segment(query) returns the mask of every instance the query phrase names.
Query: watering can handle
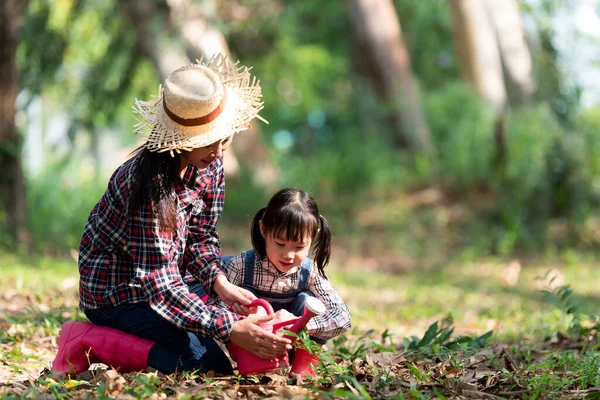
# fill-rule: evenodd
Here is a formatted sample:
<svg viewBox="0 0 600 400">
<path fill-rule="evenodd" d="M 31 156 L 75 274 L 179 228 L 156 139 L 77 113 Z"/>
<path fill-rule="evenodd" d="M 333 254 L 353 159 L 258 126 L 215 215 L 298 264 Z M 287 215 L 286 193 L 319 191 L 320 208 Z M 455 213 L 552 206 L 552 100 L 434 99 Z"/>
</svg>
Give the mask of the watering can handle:
<svg viewBox="0 0 600 400">
<path fill-rule="evenodd" d="M 266 311 L 268 315 L 272 315 L 274 312 L 273 308 L 270 303 L 266 300 L 264 299 L 258 298 L 254 300 L 249 304 L 248 303 L 248 307 L 261 307 Z"/>
</svg>

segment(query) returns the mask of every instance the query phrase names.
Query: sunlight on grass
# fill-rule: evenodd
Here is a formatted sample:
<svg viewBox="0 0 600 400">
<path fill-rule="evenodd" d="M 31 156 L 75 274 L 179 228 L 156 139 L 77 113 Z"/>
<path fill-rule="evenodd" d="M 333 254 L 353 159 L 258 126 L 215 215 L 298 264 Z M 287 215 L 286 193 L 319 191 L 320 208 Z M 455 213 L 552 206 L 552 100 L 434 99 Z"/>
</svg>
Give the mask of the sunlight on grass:
<svg viewBox="0 0 600 400">
<path fill-rule="evenodd" d="M 396 339 L 413 335 L 421 335 L 430 324 L 449 315 L 453 318 L 457 334 L 481 334 L 493 329 L 498 338 L 516 338 L 523 335 L 543 334 L 566 326 L 569 322 L 566 316 L 544 300 L 540 291 L 550 283 L 539 279 L 552 269 L 558 273 L 554 283 L 571 284 L 580 309 L 594 311 L 599 297 L 600 278 L 596 273 L 593 260 L 585 255 L 566 253 L 560 257 L 552 256 L 553 262 L 539 261 L 519 264 L 517 277 L 507 278 L 514 265 L 496 260 L 473 262 L 455 261 L 440 267 L 401 273 L 379 272 L 372 267 L 364 270 L 352 269 L 344 270 L 334 263 L 329 270 L 330 279 L 351 308 L 354 326 L 363 332 L 373 328 L 380 332 L 388 329 Z M 77 305 L 77 266 L 73 259 L 31 258 L 6 255 L 0 255 L 0 282 L 3 288 L 10 288 L 4 293 L 5 297 L 13 293 L 27 293 L 28 306 L 35 310 L 35 320 L 49 332 L 55 331 L 60 324 L 51 315 L 58 310 L 70 317 Z M 15 304 L 15 312 L 22 306 Z"/>
<path fill-rule="evenodd" d="M 473 262 L 454 262 L 430 270 L 416 270 L 403 274 L 381 273 L 374 270 L 343 270 L 333 268 L 330 277 L 335 287 L 339 289 L 352 311 L 354 326 L 365 329 L 374 328 L 381 331 L 388 329 L 397 337 L 421 334 L 431 323 L 448 315 L 452 316 L 458 334 L 480 334 L 493 329 L 498 338 L 505 339 L 515 338 L 525 335 L 543 335 L 567 326 L 570 320 L 553 305 L 547 303 L 541 293 L 542 289 L 561 284 L 570 284 L 581 311 L 594 312 L 600 297 L 600 280 L 593 262 L 583 255 L 569 254 L 570 262 L 556 260 L 552 262 L 539 261 L 528 263 L 506 263 L 496 260 Z M 551 269 L 553 280 L 549 277 L 542 279 Z"/>
<path fill-rule="evenodd" d="M 422 355 L 411 361 L 393 357 L 395 369 L 407 368 L 421 389 L 436 381 L 422 364 L 435 353 L 448 367 L 466 377 L 474 352 L 491 338 L 492 342 L 477 355 L 486 354 L 488 364 L 499 363 L 490 373 L 497 377 L 519 375 L 532 393 L 545 394 L 560 393 L 573 388 L 587 389 L 597 384 L 598 359 L 592 347 L 581 357 L 573 352 L 552 356 L 552 352 L 536 347 L 536 343 L 551 346 L 550 338 L 573 327 L 573 316 L 560 310 L 541 294 L 541 290 L 552 285 L 571 285 L 573 299 L 581 310 L 593 310 L 599 297 L 593 258 L 582 254 L 569 253 L 558 256 L 554 255 L 535 261 L 505 261 L 490 258 L 477 261 L 454 260 L 440 266 L 393 273 L 378 271 L 376 262 L 366 260 L 363 268 L 342 268 L 334 261 L 328 271 L 333 286 L 339 290 L 351 309 L 354 329 L 326 346 L 347 356 L 348 366 L 365 359 L 366 344 L 374 345 L 381 340 L 380 350 L 388 346 L 407 355 L 411 352 Z M 75 260 L 2 255 L 0 259 L 0 283 L 5 290 L 0 295 L 5 316 L 0 322 L 0 357 L 6 361 L 0 372 L 14 380 L 38 375 L 54 358 L 56 346 L 55 339 L 62 322 L 71 319 L 86 319 L 78 309 L 77 270 Z M 528 364 L 513 373 L 506 369 L 501 356 L 513 342 L 512 352 Z M 136 376 L 132 378 L 142 397 L 163 389 L 162 383 L 145 380 Z M 474 338 L 453 350 L 444 350 L 451 342 L 450 336 Z M 370 354 L 379 362 L 384 362 L 383 355 Z M 570 371 L 571 365 L 578 370 L 574 376 Z M 356 374 L 354 367 L 343 371 Z M 50 390 L 43 387 L 32 389 L 44 391 Z M 397 385 L 395 379 L 386 385 Z M 331 368 L 339 368 L 337 361 Z"/>
<path fill-rule="evenodd" d="M 0 254 L 0 282 L 2 282 L 2 287 L 8 287 L 17 291 L 28 290 L 43 291 L 50 288 L 55 289 L 55 288 L 68 289 L 77 286 L 78 276 L 77 263 L 72 259 L 61 259 L 49 257 L 18 257 L 13 254 Z"/>
<path fill-rule="evenodd" d="M 78 309 L 78 279 L 76 263 L 72 260 L 51 258 L 33 258 L 2 254 L 0 258 L 0 286 L 4 289 L 0 295 L 0 306 L 3 312 L 0 321 L 0 329 L 2 336 L 0 343 L 19 343 L 24 338 L 29 337 L 46 338 L 55 336 L 64 319 L 79 318 L 81 314 Z"/>
</svg>

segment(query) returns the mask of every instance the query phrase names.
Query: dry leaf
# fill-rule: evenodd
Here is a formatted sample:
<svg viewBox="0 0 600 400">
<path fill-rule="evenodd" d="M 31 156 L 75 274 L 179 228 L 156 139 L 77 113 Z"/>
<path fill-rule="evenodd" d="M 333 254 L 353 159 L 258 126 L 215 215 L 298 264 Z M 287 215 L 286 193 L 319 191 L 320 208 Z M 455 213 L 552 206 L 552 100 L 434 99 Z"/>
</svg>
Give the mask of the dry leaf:
<svg viewBox="0 0 600 400">
<path fill-rule="evenodd" d="M 102 375 L 102 380 L 106 385 L 105 394 L 111 396 L 115 396 L 119 394 L 123 391 L 126 384 L 126 380 L 114 369 L 106 370 Z"/>
</svg>

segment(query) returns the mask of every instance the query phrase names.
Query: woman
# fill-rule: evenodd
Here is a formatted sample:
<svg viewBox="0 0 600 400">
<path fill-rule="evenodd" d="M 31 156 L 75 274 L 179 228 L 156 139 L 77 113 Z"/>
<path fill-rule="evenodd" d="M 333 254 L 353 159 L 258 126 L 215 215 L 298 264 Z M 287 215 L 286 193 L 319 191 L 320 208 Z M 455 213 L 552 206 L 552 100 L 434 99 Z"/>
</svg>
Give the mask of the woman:
<svg viewBox="0 0 600 400">
<path fill-rule="evenodd" d="M 216 55 L 205 64 L 200 61 L 181 68 L 171 74 L 159 89 L 159 101 L 136 101 L 134 111 L 141 116 L 135 128 L 137 134 L 149 128 L 148 140 L 111 176 L 106 192 L 91 212 L 81 241 L 79 259 L 80 285 L 80 307 L 91 322 L 65 322 L 58 340 L 59 352 L 53 363 L 53 371 L 77 373 L 87 369 L 89 362 L 99 361 L 117 368 L 122 372 L 145 369 L 148 365 L 165 373 L 196 370 L 230 374 L 232 369 L 228 359 L 214 340 L 230 341 L 268 360 L 291 349 L 290 341 L 263 330 L 257 325 L 271 318 L 243 318 L 238 314 L 204 304 L 195 292 L 213 293 L 238 310 L 243 309 L 255 297 L 251 293 L 230 283 L 222 272 L 217 224 L 223 208 L 225 187 L 222 155 L 232 142 L 235 133 L 245 130 L 263 107 L 259 83 L 250 77 L 249 68 L 230 63 L 224 55 Z M 200 282 L 203 286 L 190 290 L 190 282 Z"/>
</svg>

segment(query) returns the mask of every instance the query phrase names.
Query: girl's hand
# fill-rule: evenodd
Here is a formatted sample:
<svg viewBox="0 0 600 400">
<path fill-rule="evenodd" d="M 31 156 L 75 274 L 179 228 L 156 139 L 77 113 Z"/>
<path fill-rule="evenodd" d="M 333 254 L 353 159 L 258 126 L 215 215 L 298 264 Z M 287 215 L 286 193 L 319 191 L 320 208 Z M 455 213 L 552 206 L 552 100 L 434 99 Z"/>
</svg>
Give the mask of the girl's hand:
<svg viewBox="0 0 600 400">
<path fill-rule="evenodd" d="M 263 329 L 257 325 L 273 319 L 274 315 L 266 315 L 260 316 L 252 315 L 247 318 L 238 320 L 233 326 L 229 339 L 231 342 L 263 359 L 271 359 L 284 354 L 288 351 L 292 349 L 291 340 L 278 336 Z"/>
<path fill-rule="evenodd" d="M 247 306 L 252 300 L 256 299 L 256 296 L 247 290 L 230 283 L 224 275 L 219 275 L 214 283 L 213 288 L 221 300 L 230 306 L 237 305 L 239 310 L 246 310 L 245 315 L 247 315 L 249 310 Z"/>
<path fill-rule="evenodd" d="M 247 316 L 248 315 L 257 313 L 260 315 L 266 315 L 266 313 L 262 308 L 258 307 L 250 307 L 244 306 L 238 303 L 234 303 L 230 308 L 230 310 L 236 313 Z M 262 313 L 260 312 L 263 311 Z"/>
</svg>

